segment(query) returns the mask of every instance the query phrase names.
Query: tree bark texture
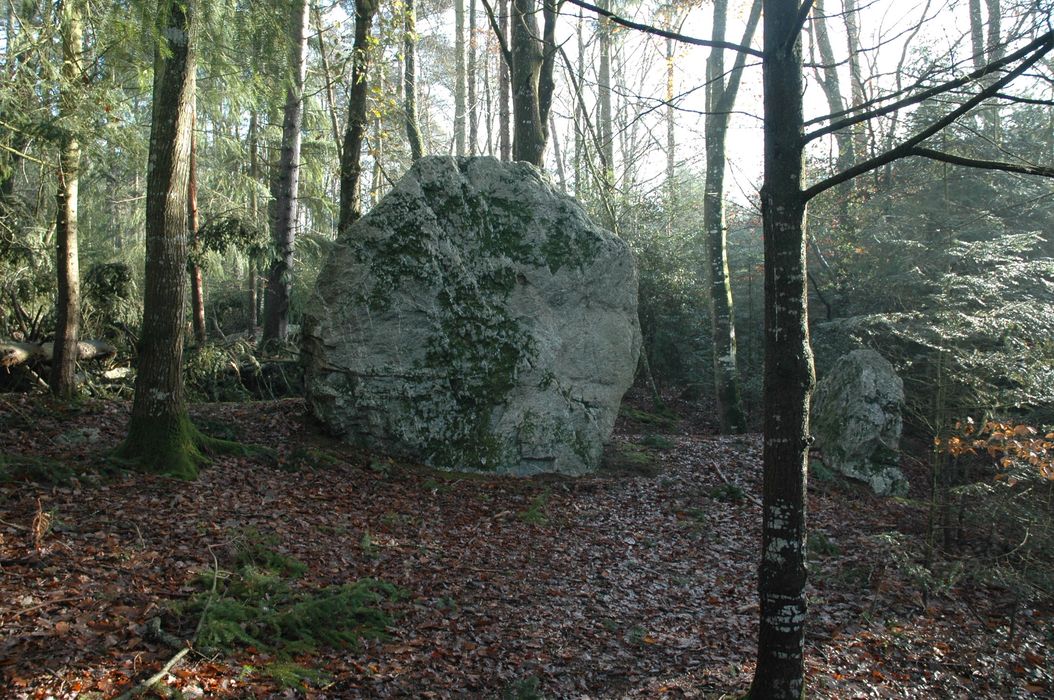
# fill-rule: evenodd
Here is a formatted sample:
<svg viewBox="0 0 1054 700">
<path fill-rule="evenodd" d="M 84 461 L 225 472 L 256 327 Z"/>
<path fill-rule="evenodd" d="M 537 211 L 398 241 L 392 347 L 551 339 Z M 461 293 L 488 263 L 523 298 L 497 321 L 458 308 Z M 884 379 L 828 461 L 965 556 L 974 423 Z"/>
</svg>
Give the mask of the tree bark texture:
<svg viewBox="0 0 1054 700">
<path fill-rule="evenodd" d="M 598 127 L 601 143 L 600 158 L 606 184 L 611 188 L 614 184 L 614 145 L 611 88 L 611 21 L 605 16 L 601 15 L 598 19 L 599 25 L 598 39 L 599 47 L 599 57 L 597 78 L 598 92 Z M 599 0 L 597 6 L 604 10 L 610 10 L 610 0 Z"/>
<path fill-rule="evenodd" d="M 265 297 L 263 340 L 286 340 L 288 331 L 297 213 L 296 200 L 298 191 L 303 113 L 303 93 L 306 74 L 307 45 L 306 36 L 309 6 L 308 0 L 297 0 L 291 8 L 291 48 L 289 70 L 290 82 L 287 88 L 283 117 L 282 141 L 279 162 L 272 180 L 271 194 L 272 198 L 270 222 L 273 249 L 273 257 L 269 271 Z"/>
<path fill-rule="evenodd" d="M 338 231 L 343 232 L 362 216 L 360 192 L 361 182 L 361 153 L 366 129 L 367 89 L 367 79 L 369 67 L 368 39 L 373 18 L 378 8 L 377 0 L 356 0 L 355 36 L 353 46 L 353 58 L 352 84 L 348 101 L 348 114 L 340 167 L 340 208 Z"/>
<path fill-rule="evenodd" d="M 510 65 L 503 59 L 499 64 L 498 98 L 499 130 L 499 152 L 501 160 L 508 161 L 512 158 L 511 117 L 510 95 L 511 91 L 511 82 Z M 507 45 L 509 40 L 509 0 L 499 0 L 499 29 L 503 38 L 498 44 L 503 46 Z"/>
<path fill-rule="evenodd" d="M 724 179 L 726 167 L 726 144 L 731 111 L 734 106 L 743 70 L 743 54 L 739 55 L 727 78 L 725 74 L 724 49 L 712 48 L 706 64 L 707 86 L 704 132 L 706 141 L 706 175 L 703 204 L 703 223 L 706 239 L 711 326 L 715 389 L 722 433 L 737 434 L 747 430 L 738 370 L 735 319 L 727 252 L 727 231 L 724 202 Z M 724 41 L 727 23 L 727 0 L 715 0 L 712 27 L 713 41 Z M 754 2 L 741 44 L 749 45 L 760 18 L 760 2 Z"/>
<path fill-rule="evenodd" d="M 473 156 L 480 152 L 478 144 L 478 132 L 479 114 L 477 94 L 477 37 L 476 33 L 477 15 L 477 0 L 469 0 L 468 30 L 466 80 L 467 86 L 468 132 L 468 154 Z"/>
<path fill-rule="evenodd" d="M 757 663 L 750 696 L 754 700 L 802 698 L 804 690 L 804 637 L 806 608 L 805 583 L 806 485 L 809 426 L 808 409 L 814 378 L 807 323 L 804 220 L 804 200 L 801 187 L 803 141 L 801 44 L 797 16 L 799 3 L 786 0 L 764 1 L 764 55 L 765 173 L 761 195 L 764 226 L 765 296 L 765 333 L 762 557 L 759 572 L 760 620 Z"/>
<path fill-rule="evenodd" d="M 80 149 L 74 125 L 82 73 L 83 26 L 79 8 L 74 2 L 63 2 L 62 7 L 61 31 L 63 56 L 62 73 L 63 80 L 60 95 L 60 117 L 64 123 L 60 147 L 57 191 L 56 252 L 57 281 L 55 350 L 50 375 L 50 391 L 57 396 L 70 399 L 76 392 L 75 375 L 80 322 L 80 297 L 78 239 L 78 209 Z"/>
<path fill-rule="evenodd" d="M 454 0 L 455 22 L 455 109 L 454 120 L 455 152 L 458 157 L 464 156 L 466 151 L 466 87 L 465 64 L 465 13 L 464 0 Z"/>
<path fill-rule="evenodd" d="M 830 113 L 835 114 L 842 114 L 846 107 L 838 74 L 838 65 L 829 36 L 823 0 L 815 0 L 813 5 L 812 24 L 816 45 L 820 55 L 821 66 L 818 70 L 821 86 L 825 95 Z M 851 130 L 843 129 L 834 133 L 838 151 L 836 166 L 839 171 L 848 167 L 854 162 L 854 146 Z"/>
<path fill-rule="evenodd" d="M 199 228 L 199 214 L 197 202 L 196 137 L 194 131 L 196 118 L 192 115 L 190 154 L 189 159 L 188 190 L 188 231 L 192 249 L 196 254 L 200 254 Z M 194 337 L 198 347 L 203 346 L 207 340 L 207 334 L 205 320 L 204 300 L 202 270 L 198 260 L 192 258 L 190 268 L 191 297 L 192 311 L 192 322 Z"/>
<path fill-rule="evenodd" d="M 554 37 L 556 13 L 553 0 L 541 0 L 544 26 L 540 34 L 536 18 L 539 8 L 538 0 L 512 0 L 511 35 L 511 78 L 513 113 L 513 159 L 532 163 L 540 168 L 544 166 L 544 156 L 548 134 L 547 119 L 552 96 L 555 47 Z"/>
<path fill-rule="evenodd" d="M 416 22 L 416 12 L 414 0 L 404 0 L 404 98 L 405 124 L 412 161 L 416 161 L 422 157 L 422 141 L 418 123 L 416 93 L 416 49 L 417 45 Z"/>
<path fill-rule="evenodd" d="M 195 58 L 192 46 L 192 5 L 184 0 L 166 0 L 160 5 L 161 35 L 166 49 L 158 48 L 155 61 L 154 92 L 147 180 L 146 245 L 143 322 L 138 351 L 138 367 L 128 436 L 117 453 L 146 471 L 165 473 L 189 479 L 197 474 L 193 430 L 186 413 L 182 368 L 186 285 L 189 158 L 192 122 L 195 105 Z"/>
</svg>

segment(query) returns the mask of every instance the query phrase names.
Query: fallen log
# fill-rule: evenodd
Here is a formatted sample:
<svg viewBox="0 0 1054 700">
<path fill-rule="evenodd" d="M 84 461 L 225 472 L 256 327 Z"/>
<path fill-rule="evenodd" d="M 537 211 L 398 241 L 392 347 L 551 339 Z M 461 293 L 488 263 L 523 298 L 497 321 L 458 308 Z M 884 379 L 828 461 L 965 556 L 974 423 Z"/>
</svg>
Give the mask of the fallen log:
<svg viewBox="0 0 1054 700">
<path fill-rule="evenodd" d="M 29 343 L 0 340 L 0 367 L 7 368 L 34 361 L 49 362 L 53 359 L 53 343 Z M 78 343 L 78 360 L 108 359 L 116 354 L 116 348 L 107 342 L 98 340 L 83 340 Z"/>
</svg>

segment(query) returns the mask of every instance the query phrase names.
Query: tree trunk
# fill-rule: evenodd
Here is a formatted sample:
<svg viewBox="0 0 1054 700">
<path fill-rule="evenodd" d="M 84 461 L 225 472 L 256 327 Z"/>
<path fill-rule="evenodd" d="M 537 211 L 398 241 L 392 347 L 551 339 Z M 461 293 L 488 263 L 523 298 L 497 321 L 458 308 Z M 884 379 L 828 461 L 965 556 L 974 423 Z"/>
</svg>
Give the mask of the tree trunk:
<svg viewBox="0 0 1054 700">
<path fill-rule="evenodd" d="M 414 0 L 405 0 L 404 31 L 404 106 L 406 125 L 405 123 L 412 160 L 416 161 L 422 157 L 422 149 L 421 136 L 418 124 L 416 101 L 416 48 L 417 44 L 416 25 L 416 15 Z"/>
<path fill-rule="evenodd" d="M 341 140 L 338 122 L 337 109 L 334 93 L 329 60 L 321 14 L 315 5 L 311 9 L 318 34 L 319 52 L 325 87 L 326 101 L 330 120 L 331 134 L 334 142 L 338 163 L 341 156 Z"/>
<path fill-rule="evenodd" d="M 348 116 L 340 166 L 340 209 L 338 232 L 342 233 L 361 217 L 361 152 L 366 126 L 367 92 L 367 79 L 369 67 L 368 39 L 373 18 L 377 10 L 376 0 L 356 0 L 355 36 L 353 47 L 353 59 L 352 84 L 348 101 Z"/>
<path fill-rule="evenodd" d="M 675 133 L 675 111 L 673 102 L 675 94 L 675 45 L 672 38 L 667 37 L 665 41 L 666 76 L 666 154 L 667 158 L 666 169 L 667 207 L 667 232 L 671 232 L 673 224 L 677 190 L 675 176 L 676 163 L 675 148 L 676 144 Z M 671 31 L 674 29 L 671 22 Z"/>
<path fill-rule="evenodd" d="M 116 454 L 145 471 L 163 473 L 183 478 L 195 478 L 200 457 L 185 406 L 182 369 L 186 284 L 189 153 L 195 100 L 195 58 L 191 42 L 193 6 L 184 0 L 165 0 L 158 11 L 164 24 L 159 28 L 167 47 L 158 49 L 155 60 L 154 91 L 147 184 L 146 241 L 143 322 L 138 351 L 138 367 L 128 436 Z"/>
<path fill-rule="evenodd" d="M 50 376 L 50 389 L 55 396 L 71 398 L 76 392 L 75 374 L 80 322 L 80 296 L 78 246 L 78 206 L 80 151 L 73 124 L 82 78 L 81 58 L 83 38 L 83 28 L 79 9 L 75 3 L 63 2 L 61 30 L 63 55 L 62 74 L 63 81 L 60 96 L 60 116 L 65 123 L 59 157 L 56 233 L 56 259 L 57 281 L 55 353 Z"/>
<path fill-rule="evenodd" d="M 614 184 L 614 146 L 611 93 L 611 22 L 606 16 L 600 16 L 598 37 L 599 49 L 599 60 L 597 81 L 598 89 L 599 130 L 601 145 L 600 155 L 606 185 L 611 188 Z M 610 0 L 600 0 L 597 5 L 604 10 L 610 10 Z"/>
<path fill-rule="evenodd" d="M 544 164 L 544 156 L 548 134 L 547 119 L 553 91 L 553 70 L 555 50 L 554 36 L 556 15 L 553 0 L 541 0 L 544 29 L 539 33 L 536 18 L 538 11 L 538 0 L 512 0 L 511 73 L 513 112 L 513 160 L 527 161 L 541 168 Z"/>
<path fill-rule="evenodd" d="M 707 241 L 708 275 L 715 389 L 722 432 L 729 434 L 743 433 L 746 427 L 738 369 L 733 303 L 727 253 L 727 232 L 724 203 L 724 179 L 726 167 L 726 143 L 731 110 L 734 106 L 743 70 L 743 54 L 739 55 L 727 78 L 725 74 L 724 51 L 715 47 L 710 53 L 706 66 L 707 81 L 705 129 L 706 149 L 706 175 L 703 206 L 703 224 Z M 714 41 L 724 41 L 727 21 L 727 0 L 715 0 L 712 27 Z M 754 2 L 741 44 L 749 45 L 760 17 L 760 2 Z"/>
<path fill-rule="evenodd" d="M 309 4 L 307 0 L 299 0 L 291 7 L 291 46 L 290 67 L 291 83 L 287 86 L 283 118 L 282 142 L 280 158 L 272 183 L 271 193 L 273 198 L 270 221 L 274 257 L 269 271 L 265 298 L 263 341 L 286 340 L 288 329 L 297 213 L 296 200 L 298 190 L 303 112 L 303 92 L 306 73 L 307 43 L 306 38 Z"/>
<path fill-rule="evenodd" d="M 499 64 L 499 94 L 498 98 L 499 124 L 499 151 L 501 160 L 508 161 L 512 159 L 511 118 L 510 96 L 511 88 L 511 82 L 510 65 L 503 59 Z M 499 0 L 499 28 L 503 38 L 499 45 L 507 45 L 509 38 L 509 0 Z"/>
<path fill-rule="evenodd" d="M 465 146 L 466 132 L 465 128 L 466 106 L 465 61 L 465 15 L 464 0 L 454 0 L 455 22 L 455 89 L 454 93 L 455 103 L 454 124 L 455 150 L 457 157 L 465 156 Z"/>
<path fill-rule="evenodd" d="M 838 75 L 838 66 L 829 37 L 823 0 L 815 0 L 813 5 L 812 24 L 817 47 L 819 51 L 821 66 L 818 70 L 820 77 L 820 83 L 827 100 L 829 110 L 833 114 L 842 114 L 847 106 L 842 94 L 840 81 Z M 834 133 L 838 151 L 836 166 L 838 170 L 844 170 L 854 162 L 854 147 L 851 130 L 844 129 Z"/>
<path fill-rule="evenodd" d="M 258 157 L 258 115 L 254 108 L 250 113 L 247 138 L 249 154 L 248 175 L 252 184 L 250 195 L 250 207 L 254 223 L 258 220 L 259 207 L 256 186 L 259 180 Z M 259 301 L 257 291 L 257 277 L 259 261 L 256 254 L 251 251 L 247 254 L 248 262 L 248 296 L 249 308 L 248 333 L 253 338 L 259 321 L 258 314 Z"/>
<path fill-rule="evenodd" d="M 844 21 L 846 30 L 851 82 L 851 108 L 864 104 L 866 98 L 865 94 L 861 61 L 862 48 L 860 42 L 860 37 L 858 11 L 855 0 L 843 0 Z M 866 137 L 866 128 L 862 123 L 851 127 L 854 158 L 859 159 L 864 159 L 868 157 L 868 151 Z"/>
<path fill-rule="evenodd" d="M 543 57 L 537 22 L 535 18 L 537 11 L 537 0 L 512 0 L 511 45 L 512 62 L 511 73 L 513 113 L 513 159 L 532 163 L 542 168 L 546 141 L 545 132 L 546 128 L 539 110 L 539 79 Z"/>
<path fill-rule="evenodd" d="M 798 3 L 781 0 L 764 1 L 764 87 L 765 171 L 761 197 L 764 226 L 765 293 L 765 334 L 762 552 L 759 572 L 760 622 L 756 667 L 750 697 L 754 699 L 801 699 L 804 691 L 804 678 L 806 483 L 809 434 L 809 401 L 814 379 L 807 322 L 803 193 L 801 189 L 803 140 L 802 75 L 801 44 L 797 19 Z"/>
<path fill-rule="evenodd" d="M 195 116 L 192 115 L 188 181 L 188 229 L 192 249 L 195 255 L 200 255 L 201 251 L 199 236 L 199 213 L 197 203 L 196 140 L 195 129 Z M 196 343 L 199 347 L 205 345 L 207 338 L 204 304 L 202 270 L 198 260 L 192 257 L 190 271 L 193 331 Z"/>
<path fill-rule="evenodd" d="M 467 147 L 469 155 L 475 155 L 479 152 L 478 143 L 478 130 L 479 114 L 476 91 L 477 85 L 477 40 L 476 33 L 477 11 L 477 0 L 469 0 L 468 47 L 466 77 L 467 85 L 468 119 L 469 126 Z"/>
<path fill-rule="evenodd" d="M 375 110 L 373 121 L 373 134 L 371 140 L 373 164 L 370 183 L 370 207 L 375 206 L 381 197 L 383 172 L 384 138 L 379 110 Z M 378 93 L 385 94 L 385 78 L 384 61 L 378 61 L 376 65 L 376 81 Z"/>
</svg>

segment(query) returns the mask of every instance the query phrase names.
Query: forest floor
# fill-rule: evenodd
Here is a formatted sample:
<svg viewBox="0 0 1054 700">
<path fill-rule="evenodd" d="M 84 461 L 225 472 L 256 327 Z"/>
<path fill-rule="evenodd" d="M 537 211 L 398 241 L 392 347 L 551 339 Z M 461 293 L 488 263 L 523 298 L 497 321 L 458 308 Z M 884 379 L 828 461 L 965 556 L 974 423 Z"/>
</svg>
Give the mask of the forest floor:
<svg viewBox="0 0 1054 700">
<path fill-rule="evenodd" d="M 293 586 L 306 590 L 368 578 L 395 584 L 404 594 L 385 604 L 393 616 L 384 639 L 364 640 L 350 648 L 319 647 L 292 660 L 323 673 L 289 687 L 289 661 L 251 645 L 223 654 L 198 649 L 184 655 L 149 697 L 466 697 L 505 698 L 737 697 L 748 689 L 755 651 L 761 474 L 759 437 L 718 437 L 702 413 L 676 403 L 680 420 L 654 423 L 646 413 L 620 419 L 614 440 L 619 467 L 588 478 L 512 479 L 441 473 L 364 454 L 320 435 L 299 399 L 274 402 L 194 405 L 191 413 L 199 425 L 275 449 L 276 459 L 220 458 L 193 483 L 125 474 L 52 486 L 12 482 L 0 487 L 0 696 L 14 698 L 113 698 L 154 673 L 176 654 L 147 623 L 157 617 L 180 640 L 194 637 L 196 616 L 173 623 L 173 604 L 211 594 L 200 574 L 228 572 L 238 543 L 255 537 L 308 567 Z M 820 698 L 975 698 L 1054 697 L 1054 619 L 1051 608 L 1011 607 L 1007 593 L 959 578 L 923 597 L 912 553 L 918 551 L 927 511 L 917 502 L 875 498 L 853 484 L 827 481 L 810 486 L 810 616 L 807 647 L 809 696 Z M 130 411 L 127 403 L 90 401 L 73 408 L 38 397 L 0 395 L 0 455 L 27 455 L 89 469 L 105 467 L 105 454 L 121 440 Z"/>
</svg>

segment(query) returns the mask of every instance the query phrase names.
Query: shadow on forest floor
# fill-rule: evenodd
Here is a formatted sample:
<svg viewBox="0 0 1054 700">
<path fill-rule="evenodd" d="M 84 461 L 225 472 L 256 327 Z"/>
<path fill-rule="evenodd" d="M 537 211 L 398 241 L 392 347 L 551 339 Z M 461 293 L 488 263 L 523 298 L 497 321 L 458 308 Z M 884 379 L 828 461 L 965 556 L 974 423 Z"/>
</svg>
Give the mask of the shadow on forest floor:
<svg viewBox="0 0 1054 700">
<path fill-rule="evenodd" d="M 277 651 L 245 645 L 221 656 L 192 650 L 162 681 L 188 697 L 263 697 L 284 693 L 283 684 L 308 697 L 729 697 L 746 690 L 752 669 L 757 612 L 755 593 L 759 522 L 760 442 L 758 436 L 718 437 L 704 414 L 673 400 L 674 417 L 650 421 L 651 407 L 637 400 L 618 424 L 608 468 L 592 478 L 523 480 L 437 472 L 357 451 L 320 435 L 298 399 L 272 402 L 194 405 L 191 415 L 242 440 L 274 447 L 280 456 L 269 464 L 224 457 L 191 483 L 125 474 L 94 484 L 87 477 L 57 487 L 18 482 L 0 486 L 0 666 L 4 697 L 113 697 L 157 670 L 176 653 L 157 632 L 190 638 L 197 618 L 176 616 L 179 605 L 208 592 L 199 575 L 232 572 L 238 546 L 250 532 L 266 538 L 276 554 L 303 565 L 291 588 L 305 593 L 366 578 L 391 583 L 404 594 L 391 604 L 387 639 L 362 639 L 356 646 Z M 850 484 L 827 483 L 811 494 L 811 617 L 808 646 L 809 686 L 812 697 L 1026 697 L 1053 693 L 1050 610 L 1018 610 L 1013 635 L 1001 591 L 962 583 L 923 600 L 910 568 L 896 565 L 887 532 L 916 537 L 925 525 L 921 505 L 874 498 Z M 94 401 L 74 411 L 35 397 L 3 396 L 0 400 L 2 451 L 78 467 L 95 464 L 123 437 L 129 405 Z"/>
</svg>

